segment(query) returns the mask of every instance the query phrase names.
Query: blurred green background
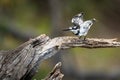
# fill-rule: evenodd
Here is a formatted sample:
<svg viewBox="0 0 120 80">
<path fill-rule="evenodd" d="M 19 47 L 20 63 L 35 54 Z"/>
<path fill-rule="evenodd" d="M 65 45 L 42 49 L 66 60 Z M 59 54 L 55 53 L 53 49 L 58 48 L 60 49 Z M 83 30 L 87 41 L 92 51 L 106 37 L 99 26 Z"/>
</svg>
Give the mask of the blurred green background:
<svg viewBox="0 0 120 80">
<path fill-rule="evenodd" d="M 118 38 L 119 41 L 120 31 L 120 0 L 0 0 L 0 49 L 3 50 L 13 49 L 28 40 L 42 34 L 46 34 L 52 38 L 58 36 L 63 36 L 65 35 L 74 36 L 72 33 L 68 32 L 66 33 L 62 32 L 62 29 L 66 28 L 72 25 L 71 22 L 71 18 L 75 15 L 81 12 L 84 12 L 85 14 L 84 16 L 85 20 L 93 18 L 97 18 L 97 21 L 91 28 L 89 32 L 87 37 L 104 38 Z M 74 48 L 75 49 L 64 50 L 66 51 L 61 51 L 56 55 L 49 59 L 48 59 L 41 64 L 39 72 L 34 76 L 33 80 L 35 79 L 39 80 L 45 77 L 47 74 L 53 67 L 56 63 L 60 61 L 63 63 L 62 70 L 65 76 L 64 75 L 64 80 L 114 80 L 118 79 L 120 80 L 120 48 L 114 48 L 94 49 Z"/>
</svg>

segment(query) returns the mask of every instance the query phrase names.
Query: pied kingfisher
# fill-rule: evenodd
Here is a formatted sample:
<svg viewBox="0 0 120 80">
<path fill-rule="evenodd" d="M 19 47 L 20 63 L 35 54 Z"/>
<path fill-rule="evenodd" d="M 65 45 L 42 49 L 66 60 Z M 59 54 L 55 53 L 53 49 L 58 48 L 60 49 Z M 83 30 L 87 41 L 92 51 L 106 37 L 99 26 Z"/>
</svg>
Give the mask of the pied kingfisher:
<svg viewBox="0 0 120 80">
<path fill-rule="evenodd" d="M 74 33 L 75 35 L 79 36 L 80 39 L 83 35 L 85 41 L 86 37 L 86 36 L 90 28 L 96 20 L 95 18 L 91 19 L 92 20 L 83 21 L 83 13 L 81 13 L 73 17 L 71 21 L 73 24 L 73 26 L 68 28 L 68 29 L 63 30 L 66 31 L 70 31 Z"/>
</svg>

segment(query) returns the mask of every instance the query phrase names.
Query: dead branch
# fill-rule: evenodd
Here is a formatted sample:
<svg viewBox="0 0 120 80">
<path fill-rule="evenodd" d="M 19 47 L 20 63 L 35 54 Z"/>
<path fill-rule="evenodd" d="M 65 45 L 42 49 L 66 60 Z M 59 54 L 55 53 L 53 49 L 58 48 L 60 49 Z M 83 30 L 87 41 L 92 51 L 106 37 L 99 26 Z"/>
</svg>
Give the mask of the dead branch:
<svg viewBox="0 0 120 80">
<path fill-rule="evenodd" d="M 118 43 L 116 39 L 102 39 L 92 38 L 88 38 L 84 41 L 80 39 L 77 37 L 63 36 L 65 37 L 58 37 L 51 39 L 47 36 L 43 34 L 33 39 L 31 39 L 23 44 L 21 45 L 17 48 L 13 50 L 7 51 L 0 51 L 0 80 L 30 80 L 31 78 L 36 72 L 41 62 L 42 61 L 49 58 L 58 52 L 59 50 L 64 49 L 75 47 L 88 48 L 92 49 L 93 48 L 103 48 L 116 47 L 120 47 L 120 43 L 119 41 Z"/>
<path fill-rule="evenodd" d="M 47 75 L 45 79 L 42 80 L 62 80 L 63 76 L 64 76 L 60 71 L 61 65 L 62 65 L 60 61 L 59 63 L 57 63 L 51 72 Z"/>
</svg>

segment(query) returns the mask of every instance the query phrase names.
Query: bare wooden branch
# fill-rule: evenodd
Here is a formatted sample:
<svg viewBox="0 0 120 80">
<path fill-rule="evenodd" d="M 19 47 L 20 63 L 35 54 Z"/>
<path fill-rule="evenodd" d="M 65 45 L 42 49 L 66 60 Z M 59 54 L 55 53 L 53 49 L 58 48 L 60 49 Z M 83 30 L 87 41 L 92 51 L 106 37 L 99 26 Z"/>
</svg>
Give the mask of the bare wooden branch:
<svg viewBox="0 0 120 80">
<path fill-rule="evenodd" d="M 120 47 L 120 42 L 117 42 L 116 39 L 102 39 L 88 38 L 84 41 L 80 39 L 77 37 L 63 36 L 65 37 L 58 37 L 51 39 L 47 36 L 43 34 L 33 39 L 31 39 L 23 44 L 21 45 L 17 48 L 13 50 L 7 51 L 0 51 L 0 80 L 30 80 L 30 79 L 36 72 L 41 62 L 42 61 L 49 58 L 58 52 L 59 50 L 64 49 L 75 47 L 88 48 L 92 49 L 93 48 L 101 48 L 116 47 Z"/>
<path fill-rule="evenodd" d="M 63 76 L 64 76 L 60 71 L 61 65 L 62 65 L 60 61 L 59 63 L 57 63 L 51 72 L 47 75 L 45 79 L 42 80 L 62 80 Z"/>
<path fill-rule="evenodd" d="M 58 45 L 60 49 L 64 49 L 69 48 L 76 47 L 91 48 L 101 48 L 116 47 L 120 47 L 120 43 L 119 41 L 118 43 L 116 38 L 112 39 L 105 39 L 91 38 L 87 38 L 86 40 L 82 40 L 77 37 L 74 37 L 67 36 L 63 37 L 58 37 L 51 40 L 49 44 L 51 45 L 51 44 L 55 46 L 56 45 L 57 47 Z"/>
</svg>

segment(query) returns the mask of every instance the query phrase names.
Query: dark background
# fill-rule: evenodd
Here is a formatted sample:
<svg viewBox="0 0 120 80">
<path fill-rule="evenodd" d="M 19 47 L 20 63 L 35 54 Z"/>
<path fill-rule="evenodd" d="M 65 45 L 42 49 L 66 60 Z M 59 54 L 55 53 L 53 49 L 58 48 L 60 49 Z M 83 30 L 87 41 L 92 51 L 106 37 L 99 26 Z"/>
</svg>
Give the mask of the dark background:
<svg viewBox="0 0 120 80">
<path fill-rule="evenodd" d="M 71 18 L 75 15 L 81 12 L 84 12 L 84 16 L 85 20 L 95 18 L 97 19 L 97 21 L 91 28 L 87 36 L 87 37 L 98 38 L 118 38 L 119 41 L 120 33 L 120 0 L 0 0 L 0 49 L 3 50 L 7 50 L 16 48 L 18 46 L 31 38 L 33 38 L 41 34 L 46 34 L 52 38 L 58 36 L 63 36 L 65 35 L 74 36 L 72 33 L 68 32 L 67 33 L 63 32 L 62 33 L 62 29 L 66 28 L 72 25 L 71 22 Z M 120 79 L 120 48 L 115 48 L 95 49 L 73 48 L 75 49 L 64 50 L 66 51 L 60 51 L 59 54 L 58 54 L 51 58 L 43 62 L 40 66 L 40 70 L 33 79 L 34 80 L 35 79 L 39 80 L 45 77 L 47 74 L 58 61 L 60 61 L 63 63 L 62 70 L 65 76 L 64 75 L 64 80 L 116 80 Z"/>
</svg>

